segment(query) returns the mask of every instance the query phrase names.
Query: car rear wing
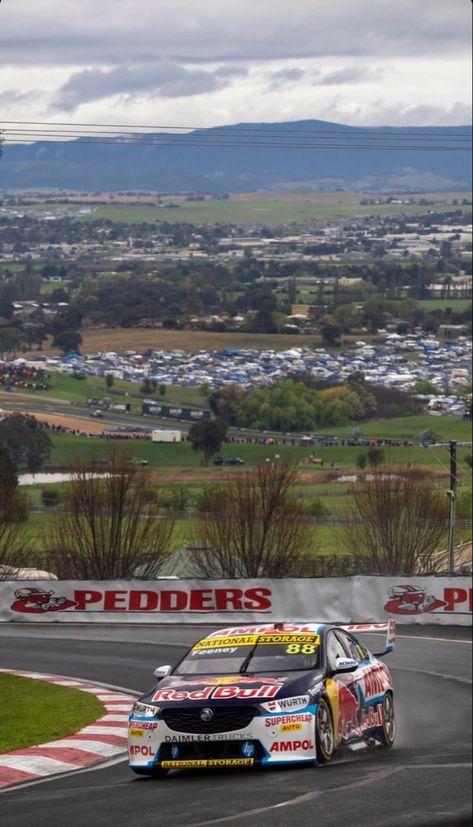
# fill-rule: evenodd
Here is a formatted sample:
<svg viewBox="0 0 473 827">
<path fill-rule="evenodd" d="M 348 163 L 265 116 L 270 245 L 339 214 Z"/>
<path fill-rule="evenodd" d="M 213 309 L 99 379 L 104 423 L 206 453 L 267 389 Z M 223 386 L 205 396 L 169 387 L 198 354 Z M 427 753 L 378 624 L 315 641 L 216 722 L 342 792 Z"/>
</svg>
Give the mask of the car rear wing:
<svg viewBox="0 0 473 827">
<path fill-rule="evenodd" d="M 352 633 L 386 633 L 385 647 L 383 651 L 374 653 L 376 657 L 380 657 L 393 651 L 395 646 L 396 634 L 396 627 L 394 619 L 380 623 L 364 623 L 344 625 L 339 628 Z"/>
</svg>

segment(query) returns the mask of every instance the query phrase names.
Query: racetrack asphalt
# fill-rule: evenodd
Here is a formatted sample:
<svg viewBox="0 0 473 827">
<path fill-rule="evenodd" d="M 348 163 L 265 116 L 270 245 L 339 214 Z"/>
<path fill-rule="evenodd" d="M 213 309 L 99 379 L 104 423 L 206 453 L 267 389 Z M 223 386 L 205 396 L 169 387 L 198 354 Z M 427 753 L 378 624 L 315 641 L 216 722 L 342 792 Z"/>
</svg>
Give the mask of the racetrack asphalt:
<svg viewBox="0 0 473 827">
<path fill-rule="evenodd" d="M 256 770 L 193 771 L 172 773 L 160 781 L 134 776 L 124 763 L 27 786 L 0 794 L 0 819 L 5 827 L 126 827 L 155 827 L 163 822 L 168 827 L 210 827 L 214 825 L 255 827 L 269 822 L 272 827 L 332 827 L 343 826 L 393 827 L 471 823 L 471 628 L 426 627 L 400 628 L 396 651 L 387 660 L 394 677 L 399 735 L 393 751 L 380 748 L 341 754 L 329 767 Z M 205 633 L 205 627 L 83 626 L 8 624 L 0 626 L 0 664 L 5 668 L 29 669 L 99 681 L 134 690 L 146 690 L 153 684 L 152 669 L 158 665 L 177 662 L 188 646 Z"/>
</svg>

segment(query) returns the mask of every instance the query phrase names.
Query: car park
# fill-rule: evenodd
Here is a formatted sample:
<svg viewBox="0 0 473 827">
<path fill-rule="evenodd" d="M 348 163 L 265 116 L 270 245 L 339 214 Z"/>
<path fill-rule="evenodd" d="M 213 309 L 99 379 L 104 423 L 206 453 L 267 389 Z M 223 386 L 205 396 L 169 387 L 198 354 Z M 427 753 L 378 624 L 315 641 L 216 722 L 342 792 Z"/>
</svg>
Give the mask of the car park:
<svg viewBox="0 0 473 827">
<path fill-rule="evenodd" d="M 168 665 L 157 668 L 153 674 L 158 682 L 133 705 L 129 718 L 128 743 L 130 768 L 140 775 L 159 777 L 174 769 L 270 766 L 280 764 L 328 764 L 339 749 L 361 745 L 393 747 L 396 732 L 393 682 L 389 670 L 380 658 L 394 649 L 395 625 L 390 621 L 386 623 L 344 626 L 316 623 L 280 623 L 232 627 L 213 632 L 196 642 L 174 668 Z M 380 654 L 374 656 L 357 636 L 365 632 L 386 632 L 386 642 Z"/>
<path fill-rule="evenodd" d="M 20 365 L 50 372 L 57 371 L 76 375 L 104 377 L 111 373 L 116 379 L 141 383 L 146 379 L 166 386 L 193 387 L 206 384 L 213 389 L 236 383 L 245 389 L 270 386 L 297 373 L 332 383 L 343 382 L 353 372 L 359 371 L 364 374 L 366 382 L 411 391 L 418 382 L 430 382 L 437 390 L 431 397 L 448 388 L 446 411 L 461 414 L 455 389 L 463 388 L 471 379 L 471 342 L 462 338 L 450 342 L 420 333 L 404 338 L 394 334 L 384 334 L 373 345 L 360 341 L 342 351 L 330 353 L 323 348 L 295 347 L 286 350 L 226 349 L 193 353 L 178 349 L 120 355 L 113 351 L 104 353 L 67 355 L 63 357 L 39 357 L 35 360 L 18 359 L 0 364 L 0 374 Z M 99 409 L 99 400 L 94 400 L 93 405 Z"/>
</svg>

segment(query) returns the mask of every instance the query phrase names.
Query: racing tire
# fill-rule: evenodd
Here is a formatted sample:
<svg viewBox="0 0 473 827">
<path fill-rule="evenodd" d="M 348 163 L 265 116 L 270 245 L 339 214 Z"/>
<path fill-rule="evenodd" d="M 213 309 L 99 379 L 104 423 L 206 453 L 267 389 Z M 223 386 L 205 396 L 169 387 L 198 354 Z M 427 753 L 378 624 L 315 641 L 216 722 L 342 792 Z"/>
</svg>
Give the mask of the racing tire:
<svg viewBox="0 0 473 827">
<path fill-rule="evenodd" d="M 381 706 L 382 716 L 381 739 L 381 743 L 388 748 L 392 748 L 394 744 L 396 732 L 394 700 L 392 692 L 386 692 Z"/>
<path fill-rule="evenodd" d="M 322 697 L 318 704 L 315 721 L 316 761 L 317 764 L 327 764 L 332 760 L 335 749 L 335 735 L 332 715 L 328 702 Z"/>
</svg>

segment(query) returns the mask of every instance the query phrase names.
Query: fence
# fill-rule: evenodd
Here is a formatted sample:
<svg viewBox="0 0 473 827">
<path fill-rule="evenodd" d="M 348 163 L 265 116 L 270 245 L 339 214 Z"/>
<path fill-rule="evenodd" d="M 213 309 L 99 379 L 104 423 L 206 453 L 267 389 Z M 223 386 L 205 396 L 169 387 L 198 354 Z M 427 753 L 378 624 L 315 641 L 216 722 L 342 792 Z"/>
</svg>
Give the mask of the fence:
<svg viewBox="0 0 473 827">
<path fill-rule="evenodd" d="M 394 619 L 402 623 L 457 625 L 470 625 L 472 614 L 472 575 L 453 576 L 415 576 L 411 578 L 399 576 L 357 576 L 353 577 L 231 580 L 184 580 L 162 579 L 147 581 L 8 581 L 0 582 L 0 621 L 21 622 L 38 622 L 223 623 L 230 625 L 237 623 L 283 621 L 358 622 Z"/>
</svg>

